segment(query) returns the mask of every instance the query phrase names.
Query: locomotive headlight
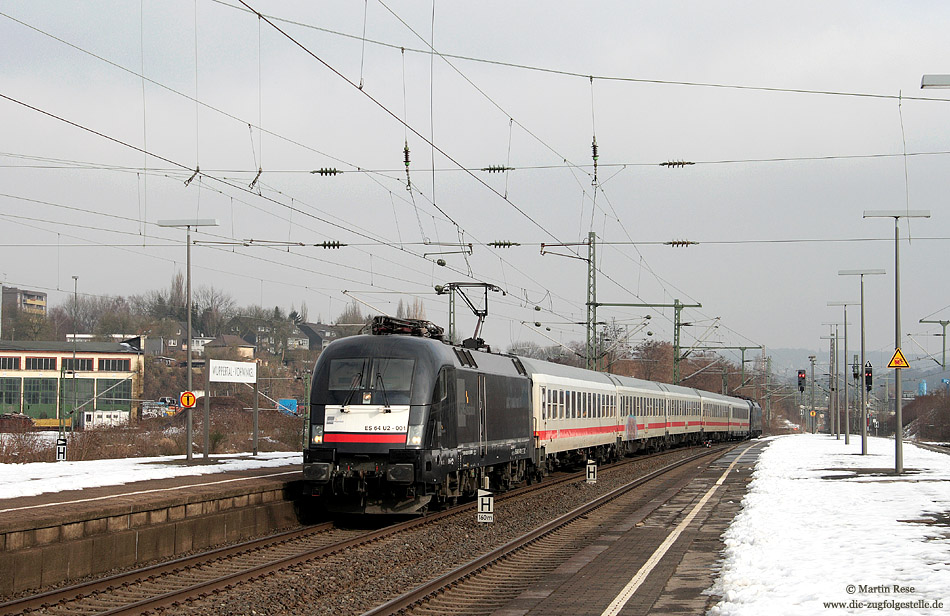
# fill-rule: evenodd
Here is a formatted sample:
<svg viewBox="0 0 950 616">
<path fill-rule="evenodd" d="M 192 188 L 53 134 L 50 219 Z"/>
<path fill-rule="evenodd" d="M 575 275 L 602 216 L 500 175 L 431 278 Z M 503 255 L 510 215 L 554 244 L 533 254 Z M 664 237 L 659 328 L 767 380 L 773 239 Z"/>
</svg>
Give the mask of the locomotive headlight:
<svg viewBox="0 0 950 616">
<path fill-rule="evenodd" d="M 312 425 L 311 430 L 311 439 L 310 441 L 311 445 L 319 445 L 323 443 L 324 425 Z"/>
<path fill-rule="evenodd" d="M 412 426 L 409 426 L 407 435 L 406 444 L 408 446 L 421 446 L 424 426 L 420 425 L 416 425 Z"/>
</svg>

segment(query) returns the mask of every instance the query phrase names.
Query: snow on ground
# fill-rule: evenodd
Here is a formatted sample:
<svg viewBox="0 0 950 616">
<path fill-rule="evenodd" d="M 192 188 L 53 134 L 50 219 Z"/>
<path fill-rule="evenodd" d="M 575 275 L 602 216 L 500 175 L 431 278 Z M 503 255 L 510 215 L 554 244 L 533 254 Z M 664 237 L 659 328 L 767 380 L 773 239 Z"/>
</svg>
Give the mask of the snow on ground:
<svg viewBox="0 0 950 616">
<path fill-rule="evenodd" d="M 869 438 L 868 455 L 861 456 L 860 436 L 852 438 L 849 446 L 829 435 L 805 435 L 776 437 L 760 456 L 742 510 L 723 536 L 726 547 L 720 575 L 711 591 L 724 598 L 708 612 L 713 616 L 758 616 L 769 614 L 813 616 L 817 614 L 950 614 L 950 492 L 950 455 L 923 450 L 905 441 L 903 448 L 904 476 L 894 476 L 894 440 Z M 941 515 L 941 524 L 932 523 Z"/>
<path fill-rule="evenodd" d="M 213 464 L 184 465 L 185 456 L 174 456 L 49 463 L 0 464 L 0 499 L 126 483 L 181 476 L 192 476 L 230 471 L 293 465 L 302 465 L 302 454 L 298 452 L 268 452 L 253 456 L 249 454 L 219 455 L 212 456 Z M 195 455 L 195 460 L 202 461 L 201 453 Z"/>
</svg>

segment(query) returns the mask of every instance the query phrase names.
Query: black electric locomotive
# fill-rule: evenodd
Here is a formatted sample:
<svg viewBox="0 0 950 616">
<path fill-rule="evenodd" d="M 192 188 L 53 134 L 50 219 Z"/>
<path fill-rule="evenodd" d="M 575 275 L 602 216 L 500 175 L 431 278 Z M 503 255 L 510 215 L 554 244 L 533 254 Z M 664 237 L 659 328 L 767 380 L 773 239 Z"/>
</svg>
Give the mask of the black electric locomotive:
<svg viewBox="0 0 950 616">
<path fill-rule="evenodd" d="M 323 351 L 314 369 L 308 444 L 304 451 L 304 481 L 330 510 L 375 513 L 414 513 L 434 505 L 473 495 L 483 485 L 501 489 L 530 477 L 534 450 L 532 434 L 531 381 L 518 358 L 451 346 L 435 338 L 397 335 L 362 335 L 336 340 Z"/>
</svg>

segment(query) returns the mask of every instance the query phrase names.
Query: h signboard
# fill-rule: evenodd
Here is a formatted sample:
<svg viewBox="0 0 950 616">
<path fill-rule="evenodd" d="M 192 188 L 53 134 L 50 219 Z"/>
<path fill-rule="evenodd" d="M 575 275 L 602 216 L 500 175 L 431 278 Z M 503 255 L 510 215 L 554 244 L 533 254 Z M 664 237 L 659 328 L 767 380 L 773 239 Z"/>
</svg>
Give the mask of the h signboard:
<svg viewBox="0 0 950 616">
<path fill-rule="evenodd" d="M 479 489 L 477 499 L 477 522 L 484 522 L 493 523 L 493 505 L 494 499 L 493 495 L 490 491 Z"/>
</svg>

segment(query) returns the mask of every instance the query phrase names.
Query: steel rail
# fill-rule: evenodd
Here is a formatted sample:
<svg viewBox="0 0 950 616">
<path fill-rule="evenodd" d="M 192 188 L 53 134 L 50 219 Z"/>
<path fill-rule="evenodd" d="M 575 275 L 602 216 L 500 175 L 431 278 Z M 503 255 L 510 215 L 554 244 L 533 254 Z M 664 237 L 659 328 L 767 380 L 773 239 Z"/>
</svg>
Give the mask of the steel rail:
<svg viewBox="0 0 950 616">
<path fill-rule="evenodd" d="M 506 558 L 541 538 L 551 534 L 626 493 L 671 471 L 705 457 L 735 448 L 739 445 L 734 443 L 731 447 L 707 449 L 702 452 L 661 468 L 624 485 L 543 525 L 448 573 L 369 611 L 364 612 L 362 616 L 392 616 L 419 604 L 453 586 L 475 573 L 488 568 L 495 562 Z"/>
<path fill-rule="evenodd" d="M 334 525 L 329 522 L 306 528 L 288 531 L 137 569 L 0 604 L 0 616 L 18 614 L 37 609 L 64 604 L 148 581 L 154 582 L 162 576 L 181 573 L 188 570 L 259 550 L 277 546 L 330 530 Z M 178 605 L 187 600 L 207 595 L 216 591 L 262 577 L 287 568 L 381 539 L 403 531 L 435 522 L 450 516 L 463 514 L 475 509 L 477 503 L 469 502 L 446 510 L 411 519 L 313 550 L 271 560 L 256 566 L 204 581 L 126 604 L 107 611 L 98 612 L 102 616 L 115 616 L 140 613 L 160 607 Z M 504 500 L 540 490 L 546 490 L 584 477 L 584 471 L 567 473 L 536 484 L 519 487 L 496 495 L 497 500 Z M 622 459 L 621 461 L 602 466 L 602 472 L 669 454 L 669 451 Z M 101 601 L 108 602 L 108 598 L 104 596 Z M 708 455 L 708 449 L 701 455 Z"/>
<path fill-rule="evenodd" d="M 225 558 L 237 554 L 290 541 L 329 530 L 333 528 L 333 524 L 328 522 L 301 529 L 296 529 L 273 534 L 237 544 L 222 547 L 198 554 L 163 562 L 66 587 L 49 591 L 23 598 L 0 603 L 0 615 L 12 614 L 56 604 L 112 588 L 123 585 L 141 578 L 158 576 L 177 570 L 202 564 L 210 560 Z"/>
</svg>

